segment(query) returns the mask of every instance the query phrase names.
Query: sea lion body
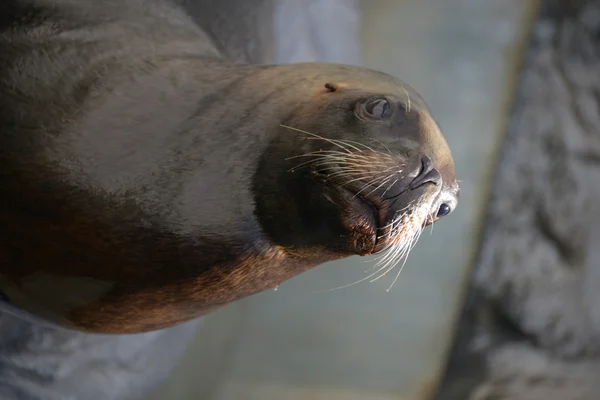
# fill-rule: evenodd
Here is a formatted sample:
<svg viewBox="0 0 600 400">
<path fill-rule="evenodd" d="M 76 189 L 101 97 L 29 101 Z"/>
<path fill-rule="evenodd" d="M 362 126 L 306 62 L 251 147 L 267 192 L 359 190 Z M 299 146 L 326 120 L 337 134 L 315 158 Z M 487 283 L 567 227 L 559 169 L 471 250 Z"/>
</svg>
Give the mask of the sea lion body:
<svg viewBox="0 0 600 400">
<path fill-rule="evenodd" d="M 329 260 L 388 251 L 390 266 L 424 228 L 456 207 L 458 193 L 452 157 L 439 128 L 423 100 L 406 84 L 385 74 L 363 68 L 319 63 L 272 65 L 271 28 L 263 26 L 274 6 L 270 1 L 255 2 L 252 15 L 224 18 L 236 3 L 207 1 L 127 0 L 9 0 L 0 6 L 0 136 L 1 225 L 5 233 L 0 240 L 0 288 L 9 308 L 67 328 L 96 333 L 140 333 L 183 324 L 231 302 L 269 288 Z M 186 324 L 171 329 L 187 336 Z M 66 336 L 86 339 L 85 333 L 70 333 Z"/>
<path fill-rule="evenodd" d="M 13 1 L 15 18 L 2 42 L 6 49 L 1 74 L 2 172 L 4 205 L 0 217 L 10 232 L 0 244 L 3 254 L 0 287 L 10 303 L 68 327 L 98 332 L 133 333 L 166 327 L 203 315 L 222 305 L 276 285 L 325 261 L 375 251 L 356 249 L 348 225 L 338 226 L 336 209 L 299 210 L 317 201 L 306 189 L 313 184 L 289 171 L 295 166 L 287 159 L 327 145 L 307 141 L 306 135 L 280 126 L 286 124 L 337 139 L 368 143 L 370 149 L 382 147 L 416 153 L 409 168 L 421 168 L 420 155 L 429 154 L 445 177 L 447 196 L 456 192 L 452 158 L 442 135 L 421 98 L 409 86 L 383 73 L 336 64 L 238 65 L 231 62 L 181 7 L 155 0 L 142 9 L 138 1 L 79 2 L 64 0 L 34 3 L 33 10 Z M 400 131 L 391 133 L 389 122 L 360 120 L 352 115 L 355 103 L 374 95 L 391 95 L 409 117 L 395 123 Z M 407 157 L 396 156 L 399 169 Z M 368 133 L 367 123 L 380 131 Z M 333 218 L 323 225 L 323 215 Z M 324 188 L 314 187 L 318 197 Z"/>
</svg>

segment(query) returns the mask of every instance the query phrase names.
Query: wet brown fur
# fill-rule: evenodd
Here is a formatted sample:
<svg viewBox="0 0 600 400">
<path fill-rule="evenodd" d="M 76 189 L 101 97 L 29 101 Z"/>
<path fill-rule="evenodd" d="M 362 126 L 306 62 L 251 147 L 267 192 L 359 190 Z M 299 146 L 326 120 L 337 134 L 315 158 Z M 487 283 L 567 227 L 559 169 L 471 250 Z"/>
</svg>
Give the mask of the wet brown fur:
<svg viewBox="0 0 600 400">
<path fill-rule="evenodd" d="M 202 29 L 201 17 L 169 1 L 6 0 L 0 7 L 0 15 L 13 17 L 0 21 L 0 211 L 0 289 L 13 305 L 68 327 L 94 332 L 135 333 L 171 326 L 202 315 L 228 303 L 276 285 L 323 262 L 359 254 L 369 254 L 374 249 L 367 236 L 375 231 L 362 203 L 304 172 L 289 173 L 295 162 L 288 157 L 325 146 L 280 126 L 284 123 L 332 138 L 365 141 L 383 151 L 378 142 L 385 141 L 411 168 L 397 196 L 419 172 L 423 155 L 431 158 L 444 181 L 434 189 L 418 189 L 392 207 L 422 196 L 446 196 L 454 202 L 457 192 L 451 153 L 426 105 L 412 89 L 388 75 L 358 67 L 327 64 L 302 64 L 282 66 L 236 65 Z M 352 106 L 377 93 L 390 96 L 401 120 L 383 123 L 357 120 Z M 332 207 L 321 195 L 330 193 L 348 206 Z M 412 98 L 413 112 L 402 115 L 408 95 Z"/>
</svg>

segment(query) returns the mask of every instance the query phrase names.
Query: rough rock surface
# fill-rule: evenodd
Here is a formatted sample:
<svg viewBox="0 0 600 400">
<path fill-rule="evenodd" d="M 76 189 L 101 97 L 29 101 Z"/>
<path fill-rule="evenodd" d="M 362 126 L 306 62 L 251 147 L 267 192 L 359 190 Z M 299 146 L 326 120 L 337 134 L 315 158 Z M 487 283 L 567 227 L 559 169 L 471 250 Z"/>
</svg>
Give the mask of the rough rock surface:
<svg viewBox="0 0 600 400">
<path fill-rule="evenodd" d="M 542 400 L 596 400 L 600 398 L 600 246 L 600 0 L 546 0 L 533 30 L 532 39 L 525 58 L 518 91 L 495 181 L 473 283 L 446 378 L 437 399 L 445 400 L 501 400 L 505 399 Z"/>
<path fill-rule="evenodd" d="M 512 119 L 488 217 L 488 232 L 483 246 L 476 281 L 508 317 L 515 320 L 524 332 L 549 351 L 562 356 L 592 355 L 600 352 L 600 211 L 600 1 L 594 1 L 575 15 L 558 23 L 550 17 L 543 18 L 535 28 L 534 45 L 530 52 L 520 89 L 520 98 Z"/>
</svg>

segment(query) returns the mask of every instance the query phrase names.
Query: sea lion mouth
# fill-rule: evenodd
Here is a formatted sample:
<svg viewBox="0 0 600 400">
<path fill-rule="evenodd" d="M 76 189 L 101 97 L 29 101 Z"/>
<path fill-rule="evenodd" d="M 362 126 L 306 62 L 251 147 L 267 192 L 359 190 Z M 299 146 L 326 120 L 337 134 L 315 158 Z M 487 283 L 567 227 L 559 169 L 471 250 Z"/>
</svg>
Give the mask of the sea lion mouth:
<svg viewBox="0 0 600 400">
<path fill-rule="evenodd" d="M 362 168 L 349 175 L 344 172 L 345 166 L 335 163 L 328 163 L 325 169 L 322 165 L 313 166 L 310 171 L 312 176 L 323 184 L 327 193 L 326 198 L 339 210 L 342 225 L 349 234 L 351 247 L 356 255 L 371 255 L 383 252 L 391 247 L 400 246 L 406 241 L 410 241 L 416 231 L 421 231 L 428 223 L 432 223 L 431 208 L 435 192 L 424 189 L 425 184 L 431 181 L 431 175 L 434 171 L 427 156 L 411 162 L 412 167 L 407 169 L 408 161 L 403 164 L 397 163 L 382 164 L 386 159 L 379 160 L 373 157 L 368 163 L 362 163 L 360 158 L 353 162 L 354 168 Z M 391 172 L 388 176 L 373 168 L 378 162 Z"/>
<path fill-rule="evenodd" d="M 366 240 L 358 239 L 354 241 L 361 243 L 370 242 L 368 246 L 361 245 L 356 246 L 358 255 L 368 255 L 375 254 L 382 249 L 381 241 L 378 233 L 383 224 L 381 211 L 378 203 L 369 198 L 342 186 L 338 186 L 339 190 L 344 191 L 350 198 L 354 207 L 358 206 L 361 212 L 354 211 L 353 214 L 361 215 L 363 218 L 357 218 L 358 226 L 364 229 L 355 230 L 351 228 L 350 230 L 366 236 Z"/>
<path fill-rule="evenodd" d="M 367 236 L 374 235 L 369 251 L 358 253 L 362 255 L 373 255 L 381 253 L 390 247 L 400 243 L 417 231 L 434 222 L 428 211 L 430 202 L 427 195 L 423 194 L 416 196 L 414 200 L 407 203 L 404 207 L 397 209 L 394 205 L 395 201 L 388 201 L 375 195 L 362 195 L 346 188 L 340 188 L 353 198 L 353 213 L 362 216 L 366 214 L 371 218 L 356 218 L 354 222 L 364 228 L 366 220 L 368 228 Z M 407 188 L 395 198 L 408 195 L 411 189 Z M 360 207 L 360 212 L 356 212 L 356 206 Z M 403 199 L 398 201 L 404 203 Z"/>
</svg>

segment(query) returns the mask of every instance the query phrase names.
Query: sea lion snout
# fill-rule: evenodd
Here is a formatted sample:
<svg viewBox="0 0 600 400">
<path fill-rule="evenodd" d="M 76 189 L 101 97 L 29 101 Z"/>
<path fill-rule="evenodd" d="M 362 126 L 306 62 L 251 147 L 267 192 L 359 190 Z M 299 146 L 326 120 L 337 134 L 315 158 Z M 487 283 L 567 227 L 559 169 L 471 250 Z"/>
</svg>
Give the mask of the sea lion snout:
<svg viewBox="0 0 600 400">
<path fill-rule="evenodd" d="M 316 162 L 312 164 L 311 175 L 323 185 L 329 205 L 333 205 L 339 212 L 340 223 L 348 234 L 348 250 L 359 255 L 375 254 L 390 245 L 390 237 L 386 238 L 385 232 L 391 229 L 397 231 L 402 225 L 416 231 L 451 213 L 457 201 L 445 187 L 442 175 L 434 165 L 432 158 L 418 151 L 395 152 L 386 150 L 379 150 L 368 151 L 363 149 L 340 154 L 335 150 L 328 150 L 318 153 Z"/>
<path fill-rule="evenodd" d="M 423 156 L 421 162 L 421 170 L 418 176 L 413 180 L 409 186 L 410 189 L 415 189 L 423 185 L 428 183 L 440 186 L 442 182 L 442 178 L 440 173 L 433 165 L 431 158 L 427 156 Z"/>
<path fill-rule="evenodd" d="M 426 185 L 433 185 L 438 192 L 437 201 L 433 201 L 433 206 L 431 212 L 431 217 L 426 220 L 425 225 L 429 225 L 452 212 L 456 206 L 458 199 L 458 186 L 454 178 L 447 184 L 445 183 L 442 175 L 439 170 L 435 167 L 431 158 L 427 156 L 423 156 L 422 161 L 422 167 L 420 173 L 410 184 L 408 189 L 415 190 Z"/>
</svg>

